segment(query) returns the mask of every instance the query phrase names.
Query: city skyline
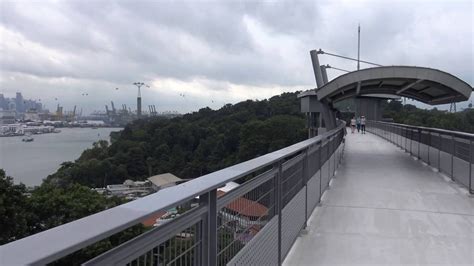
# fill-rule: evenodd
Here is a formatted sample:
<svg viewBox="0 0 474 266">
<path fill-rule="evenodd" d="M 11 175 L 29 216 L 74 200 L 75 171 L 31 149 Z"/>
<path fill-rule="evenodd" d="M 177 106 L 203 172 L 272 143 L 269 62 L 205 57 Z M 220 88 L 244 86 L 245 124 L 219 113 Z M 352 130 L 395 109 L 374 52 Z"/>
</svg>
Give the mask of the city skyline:
<svg viewBox="0 0 474 266">
<path fill-rule="evenodd" d="M 151 3 L 146 1 L 102 1 L 85 3 L 78 1 L 2 1 L 0 25 L 2 54 L 0 93 L 11 96 L 20 91 L 32 99 L 39 99 L 51 109 L 58 103 L 68 108 L 78 105 L 86 111 L 103 110 L 110 101 L 136 107 L 137 88 L 131 83 L 141 80 L 151 86 L 142 88 L 143 105 L 156 104 L 158 111 L 171 110 L 186 112 L 209 106 L 213 108 L 247 99 L 264 99 L 285 91 L 307 90 L 315 87 L 308 50 L 322 48 L 328 51 L 355 57 L 357 52 L 357 24 L 361 24 L 361 59 L 376 62 L 383 65 L 414 65 L 436 68 L 453 74 L 473 85 L 473 4 L 469 1 L 392 1 L 390 5 L 373 1 L 303 1 L 297 7 L 288 1 L 276 3 L 260 3 L 244 2 L 225 4 L 210 2 Z M 322 56 L 322 63 L 355 71 L 356 63 Z M 332 70 L 328 74 L 332 79 L 342 73 Z M 469 101 L 458 105 L 460 109 L 467 106 Z"/>
</svg>

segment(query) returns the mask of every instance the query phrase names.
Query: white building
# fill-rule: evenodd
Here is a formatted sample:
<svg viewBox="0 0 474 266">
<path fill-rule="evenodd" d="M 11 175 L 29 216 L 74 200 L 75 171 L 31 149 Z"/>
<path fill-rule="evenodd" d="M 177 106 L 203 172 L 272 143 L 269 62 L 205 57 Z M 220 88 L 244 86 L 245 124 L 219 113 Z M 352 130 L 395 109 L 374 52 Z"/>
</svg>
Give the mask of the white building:
<svg viewBox="0 0 474 266">
<path fill-rule="evenodd" d="M 164 174 L 156 175 L 148 178 L 148 179 L 152 184 L 153 189 L 157 191 L 161 189 L 177 185 L 177 184 L 186 181 L 170 173 L 166 173 Z"/>
</svg>

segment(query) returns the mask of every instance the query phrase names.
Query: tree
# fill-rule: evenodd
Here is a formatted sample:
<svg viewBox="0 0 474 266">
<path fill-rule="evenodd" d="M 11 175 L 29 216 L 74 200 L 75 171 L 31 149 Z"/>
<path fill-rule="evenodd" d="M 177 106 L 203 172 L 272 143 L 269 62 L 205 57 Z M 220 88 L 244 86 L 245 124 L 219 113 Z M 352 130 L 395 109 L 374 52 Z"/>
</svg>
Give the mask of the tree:
<svg viewBox="0 0 474 266">
<path fill-rule="evenodd" d="M 3 169 L 0 169 L 0 245 L 10 242 L 28 235 L 28 225 L 30 216 L 28 200 L 26 196 L 26 188 L 23 184 L 15 185 L 12 178 L 6 175 Z"/>
</svg>

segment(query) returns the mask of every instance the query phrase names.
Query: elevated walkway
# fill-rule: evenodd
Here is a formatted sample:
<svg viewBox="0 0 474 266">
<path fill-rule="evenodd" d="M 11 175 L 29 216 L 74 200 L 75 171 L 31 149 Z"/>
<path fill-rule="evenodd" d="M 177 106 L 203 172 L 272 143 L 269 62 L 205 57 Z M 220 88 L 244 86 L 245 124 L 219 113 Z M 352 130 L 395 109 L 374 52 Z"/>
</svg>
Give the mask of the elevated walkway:
<svg viewBox="0 0 474 266">
<path fill-rule="evenodd" d="M 330 189 L 325 193 L 320 204 L 312 214 L 308 222 L 307 233 L 298 238 L 284 262 L 284 265 L 332 265 L 336 264 L 383 265 L 411 264 L 474 265 L 474 198 L 470 197 L 465 189 L 412 157 L 391 143 L 377 136 L 368 133 L 364 135 L 349 133 L 346 137 L 346 147 L 344 159 L 331 183 Z"/>
</svg>

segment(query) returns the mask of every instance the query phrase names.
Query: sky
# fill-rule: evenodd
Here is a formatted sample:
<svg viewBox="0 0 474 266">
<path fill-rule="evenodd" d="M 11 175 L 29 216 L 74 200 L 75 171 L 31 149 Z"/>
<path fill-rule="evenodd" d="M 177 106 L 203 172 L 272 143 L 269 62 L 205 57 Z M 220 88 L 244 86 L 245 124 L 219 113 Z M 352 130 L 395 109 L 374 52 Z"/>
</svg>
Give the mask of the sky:
<svg viewBox="0 0 474 266">
<path fill-rule="evenodd" d="M 158 111 L 176 111 L 184 113 L 208 106 L 216 110 L 226 103 L 234 103 L 247 99 L 263 99 L 285 92 L 307 90 L 315 87 L 309 51 L 321 48 L 326 51 L 352 57 L 357 57 L 357 26 L 361 24 L 361 59 L 384 65 L 410 65 L 432 67 L 451 73 L 474 86 L 474 1 L 447 0 L 417 1 L 304 1 L 164 1 L 136 0 L 98 1 L 0 0 L 0 93 L 12 98 L 18 90 L 26 99 L 38 99 L 53 111 L 58 103 L 69 111 L 76 105 L 87 113 L 96 110 L 105 111 L 105 105 L 113 101 L 117 107 L 125 104 L 135 110 L 137 89 L 132 83 L 142 81 L 150 87 L 142 87 L 142 106 L 155 105 Z M 357 63 L 327 56 L 320 56 L 320 63 L 355 71 Z M 327 70 L 331 80 L 344 73 L 336 70 Z M 458 104 L 458 109 L 467 106 L 468 102 Z"/>
</svg>

